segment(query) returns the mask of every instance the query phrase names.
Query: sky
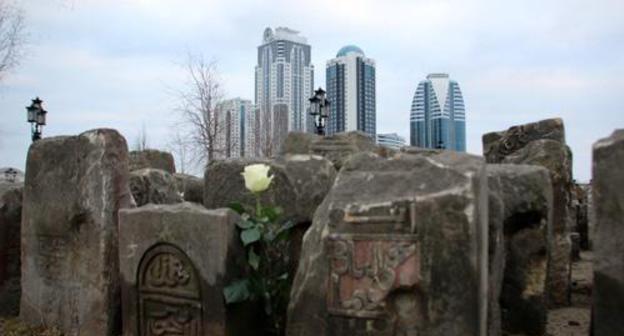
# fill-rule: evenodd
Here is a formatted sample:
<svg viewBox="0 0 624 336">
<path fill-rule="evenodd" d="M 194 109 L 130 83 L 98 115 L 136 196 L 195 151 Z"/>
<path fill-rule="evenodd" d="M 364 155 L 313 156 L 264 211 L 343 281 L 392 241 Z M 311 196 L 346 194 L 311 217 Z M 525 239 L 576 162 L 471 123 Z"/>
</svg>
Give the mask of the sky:
<svg viewBox="0 0 624 336">
<path fill-rule="evenodd" d="M 185 60 L 189 52 L 217 62 L 227 97 L 239 97 L 253 100 L 256 54 L 265 28 L 284 26 L 300 31 L 312 47 L 312 61 L 315 67 L 315 86 L 325 86 L 325 64 L 344 45 L 355 44 L 377 62 L 377 133 L 396 132 L 409 140 L 409 118 L 411 102 L 418 83 L 430 73 L 445 72 L 460 84 L 465 101 L 467 125 L 467 152 L 482 154 L 481 134 L 552 117 L 564 118 L 566 139 L 574 154 L 574 176 L 579 182 L 591 179 L 591 146 L 596 140 L 609 136 L 615 128 L 624 128 L 624 0 L 460 1 L 430 0 L 318 0 L 312 1 L 226 0 L 25 0 L 16 2 L 24 9 L 29 41 L 23 62 L 0 83 L 0 167 L 12 166 L 23 170 L 30 139 L 30 126 L 26 121 L 25 108 L 35 96 L 41 97 L 48 112 L 48 124 L 43 131 L 44 136 L 71 135 L 99 127 L 115 128 L 123 134 L 131 147 L 145 127 L 149 147 L 166 149 L 180 116 L 176 109 L 179 103 L 178 92 L 186 83 Z"/>
</svg>

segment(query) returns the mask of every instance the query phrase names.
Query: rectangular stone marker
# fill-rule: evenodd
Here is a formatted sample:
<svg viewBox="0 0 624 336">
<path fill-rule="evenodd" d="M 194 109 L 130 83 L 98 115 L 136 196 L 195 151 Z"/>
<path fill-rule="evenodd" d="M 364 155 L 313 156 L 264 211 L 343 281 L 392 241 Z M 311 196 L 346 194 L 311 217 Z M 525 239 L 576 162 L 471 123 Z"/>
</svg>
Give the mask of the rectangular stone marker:
<svg viewBox="0 0 624 336">
<path fill-rule="evenodd" d="M 244 269 L 244 251 L 236 230 L 237 214 L 228 209 L 208 210 L 194 203 L 182 203 L 174 205 L 149 205 L 139 208 L 120 211 L 120 264 L 122 287 L 123 317 L 123 336 L 139 336 L 173 335 L 188 336 L 253 334 L 257 331 L 249 321 L 236 320 L 226 309 L 223 293 L 223 287 L 241 276 Z"/>
<path fill-rule="evenodd" d="M 126 140 L 116 131 L 108 129 L 96 129 L 74 136 L 46 138 L 31 144 L 27 159 L 22 218 L 22 289 L 20 317 L 26 324 L 56 326 L 66 335 L 111 335 L 118 330 L 116 318 L 119 312 L 119 294 L 117 240 L 117 217 L 119 209 L 130 204 L 127 182 L 128 174 L 128 157 Z"/>
<path fill-rule="evenodd" d="M 593 336 L 605 336 L 618 335 L 624 332 L 624 172 L 622 168 L 624 164 L 624 130 L 617 130 L 608 138 L 603 139 L 594 144 L 593 151 L 593 202 L 595 213 L 596 226 L 594 268 L 593 309 Z"/>
<path fill-rule="evenodd" d="M 484 160 L 473 156 L 446 152 L 427 157 L 402 153 L 389 160 L 370 153 L 354 155 L 340 171 L 331 190 L 315 214 L 313 223 L 305 236 L 300 262 L 291 293 L 287 331 L 289 336 L 390 335 L 466 336 L 486 335 L 487 297 L 487 182 Z"/>
</svg>

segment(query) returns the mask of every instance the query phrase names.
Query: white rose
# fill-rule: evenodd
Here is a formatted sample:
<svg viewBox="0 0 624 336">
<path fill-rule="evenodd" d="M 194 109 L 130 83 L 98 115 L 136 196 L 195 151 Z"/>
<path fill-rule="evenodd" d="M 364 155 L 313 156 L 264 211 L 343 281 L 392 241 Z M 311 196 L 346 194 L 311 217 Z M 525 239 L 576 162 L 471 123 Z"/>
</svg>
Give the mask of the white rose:
<svg viewBox="0 0 624 336">
<path fill-rule="evenodd" d="M 245 167 L 242 174 L 244 178 L 246 188 L 252 192 L 257 193 L 264 191 L 268 188 L 274 176 L 267 176 L 270 169 L 269 165 L 261 164 L 253 164 Z"/>
</svg>

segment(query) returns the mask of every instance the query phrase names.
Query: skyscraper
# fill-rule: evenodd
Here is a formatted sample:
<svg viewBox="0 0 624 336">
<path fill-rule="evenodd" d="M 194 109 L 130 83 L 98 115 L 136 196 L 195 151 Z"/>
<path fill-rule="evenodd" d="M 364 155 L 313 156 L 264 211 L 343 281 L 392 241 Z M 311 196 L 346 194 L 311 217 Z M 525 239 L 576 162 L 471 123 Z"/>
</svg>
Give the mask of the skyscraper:
<svg viewBox="0 0 624 336">
<path fill-rule="evenodd" d="M 311 47 L 307 44 L 307 40 L 296 31 L 285 27 L 277 27 L 274 32 L 270 27 L 265 29 L 262 43 L 258 48 L 258 63 L 255 69 L 255 101 L 260 114 L 260 143 L 262 155 L 267 156 L 272 155 L 281 144 L 289 131 L 297 131 L 310 132 L 314 130 L 312 118 L 308 114 L 309 98 L 313 93 L 313 66 L 311 62 Z"/>
<path fill-rule="evenodd" d="M 420 82 L 414 96 L 411 107 L 410 126 L 410 145 L 419 147 L 447 149 L 464 152 L 466 148 L 465 131 L 465 109 L 461 91 L 457 82 L 449 79 L 449 74 L 428 74 L 426 80 Z"/>
<path fill-rule="evenodd" d="M 218 158 L 234 158 L 254 156 L 251 152 L 255 143 L 255 134 L 254 130 L 255 112 L 251 101 L 238 98 L 222 101 L 216 108 L 217 122 L 216 151 L 215 156 Z"/>
<path fill-rule="evenodd" d="M 360 47 L 349 45 L 340 49 L 335 58 L 328 61 L 326 68 L 326 76 L 327 98 L 330 102 L 327 130 L 328 135 L 340 132 L 359 130 L 369 134 L 374 140 L 376 133 L 376 87 L 375 60 L 366 57 Z"/>
<path fill-rule="evenodd" d="M 395 133 L 387 133 L 383 134 L 377 134 L 377 144 L 394 150 L 398 150 L 406 145 L 405 138 Z"/>
</svg>

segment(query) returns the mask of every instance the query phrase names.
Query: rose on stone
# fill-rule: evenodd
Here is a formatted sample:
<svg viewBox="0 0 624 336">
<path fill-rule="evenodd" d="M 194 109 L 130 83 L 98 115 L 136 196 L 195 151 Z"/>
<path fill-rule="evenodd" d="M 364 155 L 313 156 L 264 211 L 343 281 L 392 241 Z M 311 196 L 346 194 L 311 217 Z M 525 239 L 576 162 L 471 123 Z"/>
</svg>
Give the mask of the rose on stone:
<svg viewBox="0 0 624 336">
<path fill-rule="evenodd" d="M 249 190 L 254 193 L 259 193 L 268 189 L 272 180 L 274 177 L 274 175 L 269 176 L 270 167 L 265 164 L 253 164 L 245 166 L 244 171 L 242 174 L 244 178 L 245 182 L 245 187 Z"/>
</svg>

